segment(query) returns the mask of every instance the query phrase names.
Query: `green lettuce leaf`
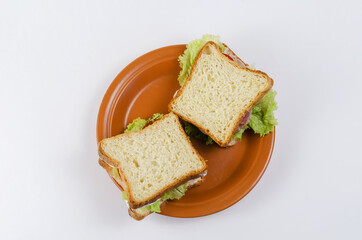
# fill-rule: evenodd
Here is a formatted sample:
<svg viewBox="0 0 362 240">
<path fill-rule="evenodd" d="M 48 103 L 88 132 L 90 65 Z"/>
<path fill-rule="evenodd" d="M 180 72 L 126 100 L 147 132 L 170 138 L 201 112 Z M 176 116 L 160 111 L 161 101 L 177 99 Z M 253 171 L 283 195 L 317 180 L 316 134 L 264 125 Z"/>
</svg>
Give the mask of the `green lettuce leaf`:
<svg viewBox="0 0 362 240">
<path fill-rule="evenodd" d="M 183 125 L 185 132 L 188 136 L 192 136 L 196 138 L 206 142 L 207 145 L 211 144 L 214 142 L 211 137 L 208 136 L 201 132 L 197 127 L 190 123 L 182 120 Z"/>
<path fill-rule="evenodd" d="M 128 196 L 126 191 L 122 191 L 122 199 L 128 201 Z"/>
<path fill-rule="evenodd" d="M 225 51 L 225 47 L 220 40 L 220 36 L 214 36 L 216 35 L 204 34 L 201 39 L 197 39 L 192 41 L 186 46 L 186 49 L 183 54 L 178 58 L 181 69 L 181 72 L 179 73 L 178 80 L 182 87 L 185 82 L 187 77 L 189 76 L 191 68 L 199 51 L 204 45 L 206 42 L 211 41 L 215 42 L 218 46 L 220 46 L 223 52 Z"/>
<path fill-rule="evenodd" d="M 184 197 L 185 193 L 187 190 L 186 184 L 184 184 L 164 194 L 161 198 L 161 200 L 167 200 L 180 199 L 183 195 Z M 151 211 L 156 212 L 161 212 L 160 207 L 161 201 L 159 200 L 157 201 L 151 205 L 144 207 L 145 208 Z"/>
<path fill-rule="evenodd" d="M 167 200 L 180 199 L 183 195 L 184 197 L 185 193 L 187 190 L 186 184 L 184 184 L 164 194 L 161 198 L 163 200 Z M 161 212 L 160 206 L 161 202 L 159 199 L 158 201 L 157 201 L 151 205 L 144 207 L 144 208 L 149 210 L 153 212 Z"/>
<path fill-rule="evenodd" d="M 147 209 L 153 212 L 155 212 L 160 213 L 161 211 L 160 206 L 161 202 L 159 200 L 157 201 L 151 205 L 141 208 L 143 209 Z"/>
<path fill-rule="evenodd" d="M 165 114 L 155 113 L 152 117 L 147 119 L 147 120 L 139 118 L 133 120 L 132 123 L 128 124 L 126 130 L 124 131 L 125 133 L 143 129 L 148 123 L 152 122 L 152 123 L 156 120 L 161 119 L 164 115 Z"/>
<path fill-rule="evenodd" d="M 112 173 L 114 178 L 120 180 L 121 180 L 119 173 L 117 168 L 112 168 Z"/>
<path fill-rule="evenodd" d="M 269 133 L 273 131 L 275 126 L 278 124 L 277 120 L 274 116 L 274 112 L 277 108 L 277 104 L 275 100 L 276 92 L 275 90 L 271 90 L 253 107 L 251 116 L 249 121 L 248 126 L 253 129 L 254 132 L 260 134 L 260 136 L 264 136 Z"/>
<path fill-rule="evenodd" d="M 147 124 L 147 120 L 142 119 L 138 117 L 138 118 L 133 120 L 132 123 L 128 124 L 126 130 L 124 131 L 125 133 L 132 132 L 134 131 L 143 129 L 146 124 Z"/>
<path fill-rule="evenodd" d="M 151 122 L 153 123 L 155 120 L 159 120 L 160 119 L 165 115 L 160 113 L 154 113 L 152 117 L 146 120 L 147 121 L 146 125 L 147 124 Z"/>
<path fill-rule="evenodd" d="M 246 126 L 237 132 L 233 135 L 233 139 L 240 141 L 241 141 L 242 137 L 242 134 L 245 133 L 243 132 L 249 128 L 249 127 L 247 124 Z"/>
<path fill-rule="evenodd" d="M 185 193 L 187 190 L 186 184 L 184 184 L 164 194 L 161 198 L 163 200 L 170 200 L 177 199 L 177 200 L 181 198 L 181 197 L 185 195 Z"/>
</svg>

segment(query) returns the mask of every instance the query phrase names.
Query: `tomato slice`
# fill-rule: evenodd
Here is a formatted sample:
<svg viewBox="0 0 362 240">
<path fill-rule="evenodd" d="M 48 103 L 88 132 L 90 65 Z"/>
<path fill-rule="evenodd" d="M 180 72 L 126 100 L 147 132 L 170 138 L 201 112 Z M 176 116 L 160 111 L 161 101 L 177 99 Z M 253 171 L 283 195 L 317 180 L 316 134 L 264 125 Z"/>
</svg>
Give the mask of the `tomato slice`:
<svg viewBox="0 0 362 240">
<path fill-rule="evenodd" d="M 144 126 L 144 128 L 150 125 L 159 120 L 160 119 L 155 119 L 153 122 L 151 121 Z"/>
<path fill-rule="evenodd" d="M 234 60 L 228 55 L 224 53 L 222 54 L 225 55 L 227 57 L 232 61 Z"/>
</svg>

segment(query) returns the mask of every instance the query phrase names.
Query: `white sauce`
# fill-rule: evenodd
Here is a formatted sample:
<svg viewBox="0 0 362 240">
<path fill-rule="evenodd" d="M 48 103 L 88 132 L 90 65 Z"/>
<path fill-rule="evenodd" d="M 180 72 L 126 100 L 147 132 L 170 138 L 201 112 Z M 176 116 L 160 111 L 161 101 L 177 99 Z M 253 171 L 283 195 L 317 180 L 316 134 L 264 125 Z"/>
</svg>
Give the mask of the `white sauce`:
<svg viewBox="0 0 362 240">
<path fill-rule="evenodd" d="M 236 144 L 237 140 L 234 139 L 233 138 L 227 146 L 232 146 Z"/>
<path fill-rule="evenodd" d="M 176 91 L 173 96 L 173 98 L 176 96 L 180 89 L 176 90 Z"/>
</svg>

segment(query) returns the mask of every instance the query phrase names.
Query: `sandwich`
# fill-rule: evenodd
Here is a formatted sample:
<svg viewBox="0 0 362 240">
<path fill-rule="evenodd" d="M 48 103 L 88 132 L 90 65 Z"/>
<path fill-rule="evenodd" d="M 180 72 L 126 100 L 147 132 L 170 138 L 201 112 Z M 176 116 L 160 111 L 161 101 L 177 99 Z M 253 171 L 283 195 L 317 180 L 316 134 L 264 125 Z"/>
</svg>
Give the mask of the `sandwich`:
<svg viewBox="0 0 362 240">
<path fill-rule="evenodd" d="M 206 174 L 206 170 L 207 166 L 205 161 L 192 146 L 179 121 L 177 115 L 170 113 L 166 115 L 155 114 L 148 120 L 138 118 L 128 125 L 125 133 L 100 141 L 98 148 L 99 154 L 99 164 L 112 176 L 114 180 L 123 190 L 122 197 L 126 202 L 129 207 L 129 215 L 135 219 L 140 220 L 153 212 L 161 212 L 161 209 L 167 200 L 179 199 L 184 195 L 187 190 L 200 184 L 203 180 Z"/>
<path fill-rule="evenodd" d="M 183 120 L 184 128 L 187 134 L 206 140 L 207 144 L 215 142 L 222 147 L 226 147 L 235 144 L 237 140 L 241 140 L 242 134 L 246 129 L 251 128 L 255 132 L 263 136 L 273 131 L 277 121 L 274 116 L 274 111 L 278 108 L 274 99 L 277 92 L 271 89 L 273 85 L 273 80 L 265 73 L 255 69 L 244 62 L 229 48 L 224 44 L 220 42 L 219 37 L 210 35 L 204 35 L 202 39 L 197 39 L 188 44 L 186 49 L 183 55 L 179 57 L 181 71 L 178 78 L 181 88 L 175 94 L 168 106 L 169 111 L 175 113 Z"/>
</svg>

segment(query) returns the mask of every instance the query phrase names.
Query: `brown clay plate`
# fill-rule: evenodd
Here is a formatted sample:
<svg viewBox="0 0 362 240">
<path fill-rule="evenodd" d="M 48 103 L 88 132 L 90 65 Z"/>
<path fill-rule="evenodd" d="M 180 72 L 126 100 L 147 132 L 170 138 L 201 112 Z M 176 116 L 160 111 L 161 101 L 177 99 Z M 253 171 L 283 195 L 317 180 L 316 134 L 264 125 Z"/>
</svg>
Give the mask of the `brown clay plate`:
<svg viewBox="0 0 362 240">
<path fill-rule="evenodd" d="M 229 148 L 220 148 L 215 144 L 207 146 L 202 142 L 195 139 L 191 139 L 194 146 L 198 151 L 208 162 L 208 174 L 201 186 L 189 190 L 185 196 L 179 200 L 169 202 L 163 206 L 161 214 L 176 217 L 198 217 L 218 212 L 234 204 L 244 197 L 256 184 L 263 174 L 269 162 L 273 150 L 275 131 L 262 138 L 252 132 L 246 131 L 241 142 Z M 99 110 L 97 124 L 97 141 L 122 133 L 128 124 L 137 117 L 148 118 L 154 113 L 167 113 L 167 106 L 176 90 L 180 88 L 177 78 L 180 69 L 177 59 L 185 49 L 185 45 L 175 45 L 157 49 L 138 58 L 127 66 L 115 79 L 109 87 L 104 97 Z"/>
</svg>

